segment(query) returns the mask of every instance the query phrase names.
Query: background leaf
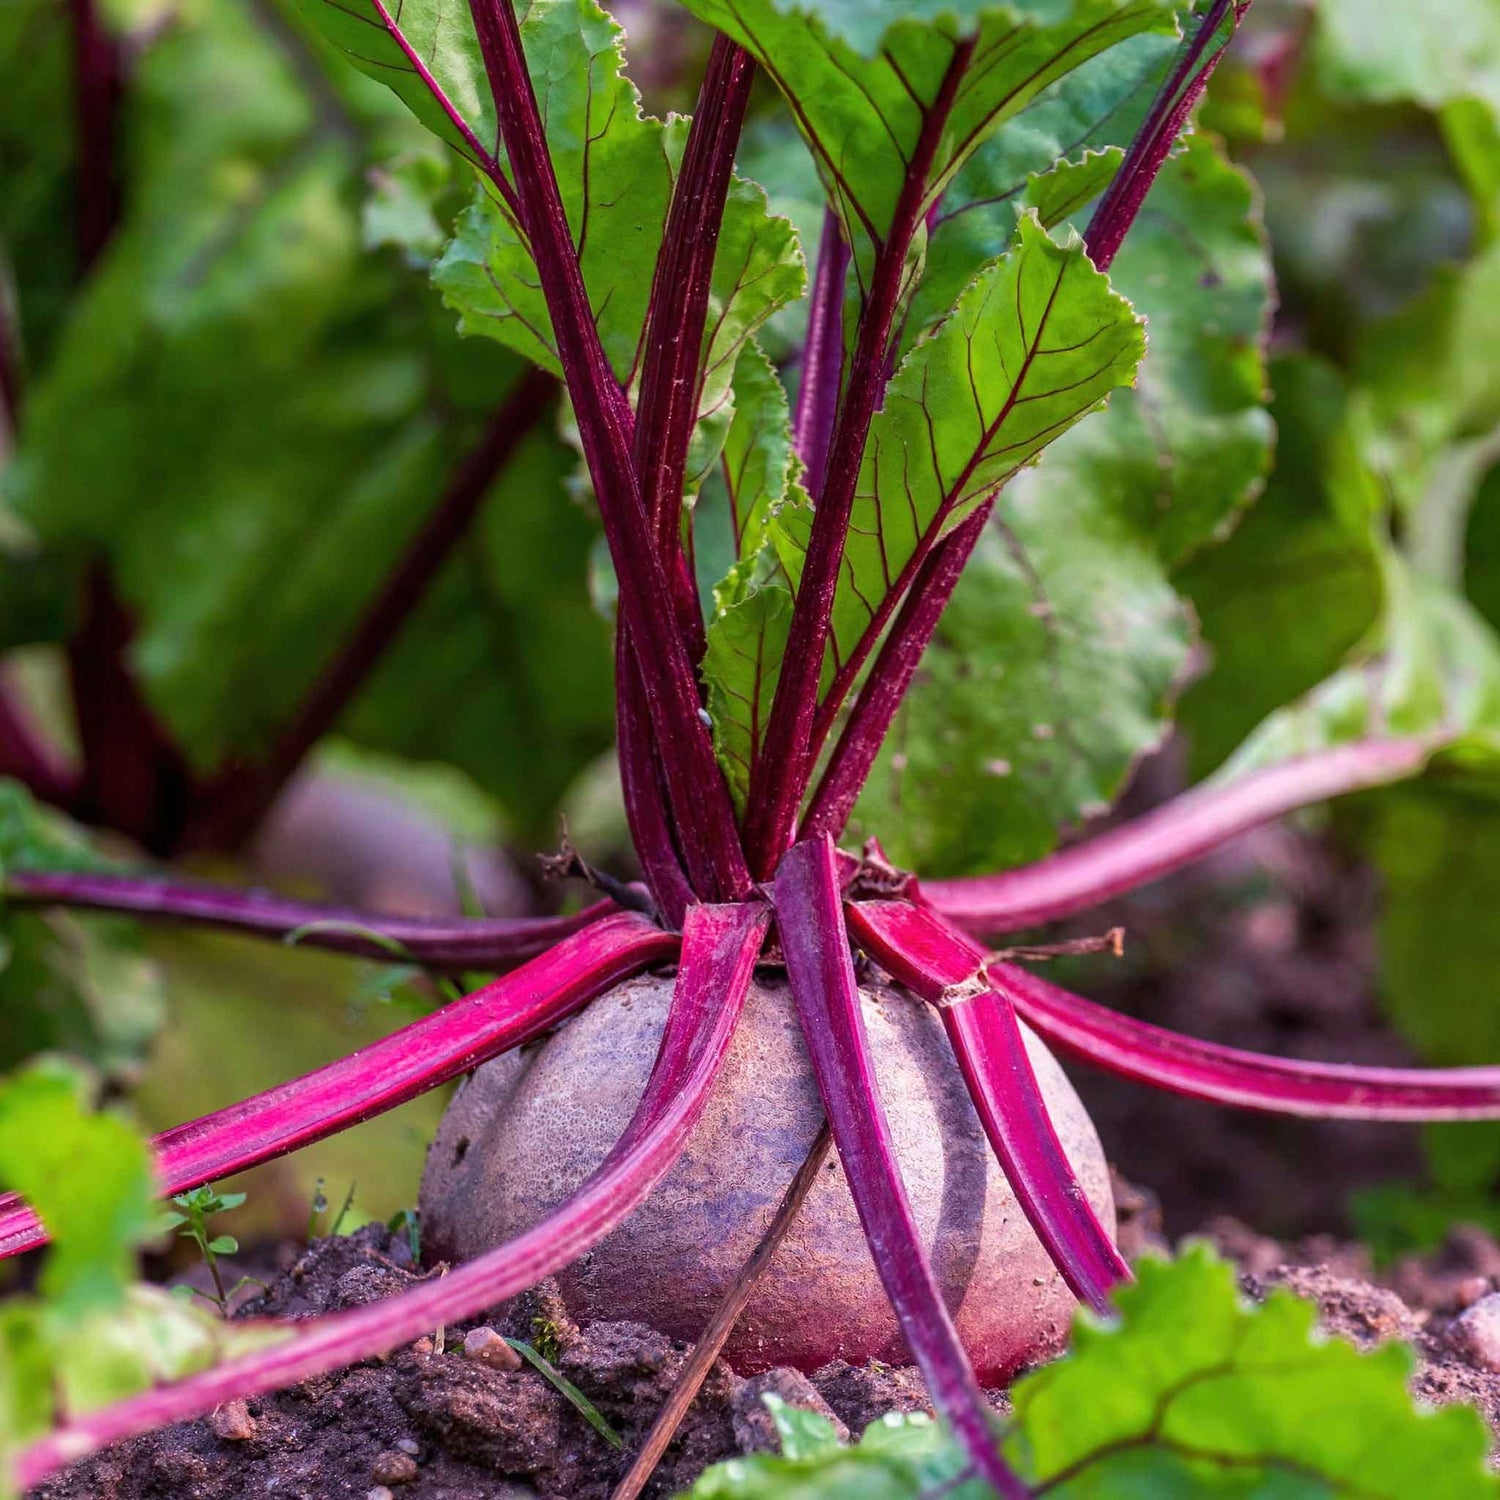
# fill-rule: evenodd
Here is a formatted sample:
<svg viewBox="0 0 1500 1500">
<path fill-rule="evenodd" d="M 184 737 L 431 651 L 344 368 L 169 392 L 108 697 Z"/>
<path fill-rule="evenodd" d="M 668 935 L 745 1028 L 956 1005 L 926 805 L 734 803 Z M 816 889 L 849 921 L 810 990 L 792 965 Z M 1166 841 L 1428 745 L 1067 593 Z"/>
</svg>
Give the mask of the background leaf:
<svg viewBox="0 0 1500 1500">
<path fill-rule="evenodd" d="M 859 833 L 878 833 L 898 860 L 932 873 L 978 871 L 1038 857 L 1052 847 L 1061 829 L 1107 810 L 1135 759 L 1165 737 L 1173 690 L 1187 667 L 1192 638 L 1188 615 L 1170 583 L 1169 566 L 1231 526 L 1258 490 L 1269 459 L 1272 423 L 1263 406 L 1271 273 L 1250 185 L 1206 137 L 1195 137 L 1167 163 L 1111 273 L 1111 285 L 1146 316 L 1147 352 L 1134 388 L 1122 390 L 1050 445 L 1037 467 L 1018 476 L 1000 497 L 995 520 L 958 589 L 855 815 Z M 1209 678 L 1209 692 L 1224 681 L 1225 714 L 1242 716 L 1244 699 L 1276 704 L 1278 679 L 1303 643 L 1297 635 L 1284 657 L 1265 665 L 1258 616 L 1249 630 L 1228 636 L 1231 650 L 1244 650 L 1246 676 L 1262 670 L 1267 681 L 1246 685 L 1237 672 Z M 1019 199 L 1066 211 L 1102 180 L 1109 157 L 1089 157 L 1032 182 Z M 1257 555 L 1252 537 L 1225 571 L 1229 587 L 1253 610 Z M 1301 690 L 1337 660 L 1347 635 L 1293 689 Z M 1207 548 L 1201 565 L 1213 575 L 1215 553 Z"/>
<path fill-rule="evenodd" d="M 1354 1494 L 1397 1499 L 1424 1490 L 1460 1498 L 1493 1495 L 1497 1484 L 1485 1466 L 1486 1437 L 1477 1413 L 1459 1406 L 1419 1414 L 1405 1388 L 1414 1361 L 1409 1350 L 1392 1343 L 1364 1353 L 1338 1339 L 1323 1341 L 1314 1336 L 1315 1308 L 1276 1288 L 1261 1307 L 1250 1309 L 1237 1296 L 1233 1268 L 1201 1244 L 1170 1263 L 1147 1258 L 1137 1263 L 1138 1282 L 1115 1292 L 1120 1322 L 1103 1326 L 1080 1314 L 1072 1355 L 1021 1380 L 1013 1390 L 1016 1431 L 1006 1450 L 1031 1482 L 1062 1498 L 1128 1493 L 1304 1496 Z"/>
</svg>

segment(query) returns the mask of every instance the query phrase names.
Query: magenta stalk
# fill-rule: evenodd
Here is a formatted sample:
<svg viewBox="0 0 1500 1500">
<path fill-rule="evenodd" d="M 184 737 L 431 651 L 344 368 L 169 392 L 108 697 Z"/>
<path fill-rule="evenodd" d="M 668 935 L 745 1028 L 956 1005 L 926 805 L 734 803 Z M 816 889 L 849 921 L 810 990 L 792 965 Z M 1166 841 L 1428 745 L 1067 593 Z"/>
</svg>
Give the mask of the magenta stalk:
<svg viewBox="0 0 1500 1500">
<path fill-rule="evenodd" d="M 990 965 L 991 978 L 1006 988 L 1021 1016 L 1054 1047 L 1113 1073 L 1171 1093 L 1248 1110 L 1314 1118 L 1338 1118 L 1396 1122 L 1500 1119 L 1500 1066 L 1436 1069 L 1380 1068 L 1286 1060 L 1195 1039 L 1111 1011 L 1006 963 Z"/>
<path fill-rule="evenodd" d="M 582 931 L 617 908 L 605 900 L 567 917 L 448 919 L 395 917 L 286 899 L 271 893 L 121 874 L 86 872 L 32 872 L 10 871 L 3 877 L 3 898 L 14 906 L 51 906 L 114 913 L 204 927 L 279 941 L 295 938 L 298 945 L 379 960 L 406 959 L 436 971 L 501 970 L 544 953 L 559 941 Z"/>
<path fill-rule="evenodd" d="M 546 1031 L 617 983 L 678 952 L 678 939 L 634 913 L 606 916 L 517 971 L 343 1059 L 218 1112 L 169 1130 L 156 1139 L 157 1168 L 164 1195 L 172 1195 L 284 1155 L 403 1103 Z M 16 1196 L 0 1199 L 0 1260 L 46 1242 L 46 1231 Z"/>
<path fill-rule="evenodd" d="M 674 840 L 668 810 L 667 795 L 651 740 L 650 723 L 639 667 L 631 647 L 629 626 L 622 614 L 617 623 L 615 647 L 617 754 L 622 794 L 632 845 L 659 913 L 667 926 L 679 930 L 687 908 L 696 900 Z"/>
<path fill-rule="evenodd" d="M 850 934 L 899 982 L 937 1008 L 984 1129 L 1031 1226 L 1076 1297 L 1099 1314 L 1108 1313 L 1112 1288 L 1132 1278 L 1129 1268 L 1093 1210 L 1060 1143 L 1040 1091 L 1016 1017 L 1006 974 L 997 968 L 986 976 L 984 950 L 926 909 L 899 901 L 874 901 L 847 906 Z"/>
<path fill-rule="evenodd" d="M 611 556 L 619 581 L 622 611 L 630 626 L 655 740 L 688 875 L 700 897 L 736 900 L 750 890 L 730 796 L 703 720 L 695 671 L 677 625 L 672 589 L 654 541 L 633 456 L 633 414 L 601 345 L 549 151 L 511 0 L 471 0 L 470 7 L 520 201 L 522 225 L 530 239 Z"/>
<path fill-rule="evenodd" d="M 918 1232 L 901 1175 L 869 1053 L 844 917 L 835 848 L 827 838 L 795 844 L 782 858 L 772 890 L 778 930 L 802 1030 L 846 1178 L 877 1269 L 912 1354 L 922 1371 L 933 1400 L 970 1456 L 977 1471 L 1007 1500 L 1020 1500 L 1030 1492 L 1004 1461 L 974 1373 L 942 1297 Z"/>
<path fill-rule="evenodd" d="M 1237 835 L 1303 807 L 1407 777 L 1420 769 L 1440 745 L 1432 738 L 1365 740 L 1304 756 L 1244 775 L 1225 785 L 1207 784 L 1193 789 L 1134 820 L 1031 865 L 993 875 L 922 883 L 922 896 L 936 911 L 973 934 L 1007 933 L 1072 915 L 1177 871 Z"/>
<path fill-rule="evenodd" d="M 1107 271 L 1161 167 L 1202 94 L 1251 0 L 1214 0 L 1153 103 L 1112 182 L 1100 200 L 1084 236 L 1086 248 L 1099 271 Z M 1233 21 L 1212 52 L 1205 55 L 1233 8 Z"/>
<path fill-rule="evenodd" d="M 496 156 L 481 143 L 471 127 L 438 83 L 422 57 L 412 45 L 382 0 L 370 0 L 383 27 L 398 47 L 415 74 L 423 84 L 464 143 L 466 152 L 494 186 L 507 206 L 519 217 L 519 207 L 513 186 L 505 175 Z"/>
<path fill-rule="evenodd" d="M 20 1452 L 13 1465 L 16 1484 L 27 1489 L 47 1474 L 106 1445 L 204 1413 L 230 1399 L 244 1399 L 383 1354 L 441 1324 L 460 1321 L 515 1295 L 583 1254 L 639 1205 L 672 1167 L 701 1115 L 733 1036 L 767 924 L 764 907 L 694 907 L 687 916 L 681 968 L 660 1054 L 642 1099 L 623 1136 L 599 1168 L 564 1204 L 520 1237 L 398 1297 L 293 1328 L 285 1342 L 80 1417 Z"/>
<path fill-rule="evenodd" d="M 674 189 L 654 275 L 645 340 L 634 450 L 645 505 L 674 594 L 680 628 L 696 659 L 702 656 L 706 633 L 696 587 L 682 544 L 682 504 L 687 453 L 696 422 L 702 382 L 703 342 L 710 298 L 713 266 L 733 168 L 755 72 L 755 63 L 743 48 L 719 34 L 714 40 Z"/>
<path fill-rule="evenodd" d="M 906 256 L 922 217 L 929 176 L 976 43 L 970 38 L 957 42 L 941 84 L 924 120 L 892 217 L 891 227 L 877 256 L 849 370 L 849 379 L 830 444 L 826 478 L 820 491 L 790 624 L 783 664 L 749 794 L 745 833 L 751 868 L 760 879 L 769 878 L 793 836 L 798 810 L 812 774 L 818 695 L 839 572 L 869 430 L 889 380 L 891 338 L 906 273 Z"/>
</svg>

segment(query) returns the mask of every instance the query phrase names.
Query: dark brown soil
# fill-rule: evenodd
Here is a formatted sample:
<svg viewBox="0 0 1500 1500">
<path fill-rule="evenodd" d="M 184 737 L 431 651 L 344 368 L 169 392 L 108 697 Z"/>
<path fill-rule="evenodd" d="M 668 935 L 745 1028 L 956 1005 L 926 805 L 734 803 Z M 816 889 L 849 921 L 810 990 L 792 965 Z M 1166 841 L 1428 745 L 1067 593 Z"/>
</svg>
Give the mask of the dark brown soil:
<svg viewBox="0 0 1500 1500">
<path fill-rule="evenodd" d="M 227 1405 L 209 1417 L 119 1446 L 35 1489 L 30 1500 L 233 1500 L 268 1494 L 292 1500 L 519 1500 L 532 1496 L 606 1500 L 675 1381 L 689 1348 L 637 1323 L 595 1322 L 578 1328 L 545 1286 L 489 1322 L 447 1327 L 440 1352 L 427 1337 L 391 1356 L 267 1397 Z M 1462 1315 L 1500 1305 L 1500 1246 L 1478 1231 L 1457 1231 L 1438 1254 L 1401 1263 L 1382 1285 L 1373 1284 L 1362 1249 L 1322 1237 L 1286 1246 L 1224 1219 L 1205 1232 L 1241 1264 L 1250 1296 L 1279 1283 L 1317 1303 L 1325 1330 L 1364 1346 L 1395 1337 L 1413 1341 L 1421 1361 L 1412 1389 L 1430 1402 L 1469 1401 L 1500 1431 L 1500 1360 L 1461 1323 Z M 808 1377 L 784 1368 L 744 1380 L 719 1363 L 646 1493 L 665 1497 L 686 1488 L 706 1465 L 736 1453 L 774 1448 L 774 1436 L 760 1398 L 766 1390 L 825 1415 L 853 1434 L 887 1411 L 929 1410 L 915 1369 L 835 1363 Z M 294 1259 L 245 1314 L 306 1317 L 394 1294 L 421 1278 L 403 1241 L 374 1225 L 348 1237 L 320 1241 Z M 509 1370 L 464 1353 L 464 1334 L 479 1325 L 551 1345 L 556 1366 L 592 1401 L 623 1439 L 623 1449 L 610 1448 L 548 1380 L 528 1366 Z M 1160 1244 L 1159 1217 L 1150 1196 L 1121 1183 L 1124 1244 L 1133 1251 Z"/>
</svg>

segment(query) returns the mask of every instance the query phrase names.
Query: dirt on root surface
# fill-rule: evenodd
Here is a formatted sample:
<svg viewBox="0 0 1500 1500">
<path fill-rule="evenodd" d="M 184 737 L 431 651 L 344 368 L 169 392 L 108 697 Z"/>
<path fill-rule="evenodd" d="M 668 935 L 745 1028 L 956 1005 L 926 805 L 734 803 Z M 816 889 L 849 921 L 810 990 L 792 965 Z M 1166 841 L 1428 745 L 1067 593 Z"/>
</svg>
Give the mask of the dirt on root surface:
<svg viewBox="0 0 1500 1500">
<path fill-rule="evenodd" d="M 601 1321 L 578 1327 L 546 1285 L 492 1317 L 444 1329 L 441 1351 L 429 1336 L 390 1355 L 273 1395 L 227 1404 L 208 1417 L 116 1446 L 35 1488 L 31 1500 L 236 1500 L 261 1494 L 295 1500 L 528 1500 L 532 1497 L 603 1500 L 628 1467 L 690 1350 L 641 1324 Z M 1412 1389 L 1429 1402 L 1469 1401 L 1500 1431 L 1500 1245 L 1479 1231 L 1458 1230 L 1437 1254 L 1402 1262 L 1377 1286 L 1362 1248 L 1322 1237 L 1283 1245 L 1228 1219 L 1202 1231 L 1241 1264 L 1245 1291 L 1256 1297 L 1278 1283 L 1317 1303 L 1325 1330 L 1365 1347 L 1393 1337 L 1413 1341 L 1421 1360 Z M 760 1397 L 769 1390 L 855 1434 L 886 1411 L 930 1410 L 916 1369 L 836 1362 L 809 1376 L 783 1368 L 745 1380 L 718 1363 L 646 1493 L 664 1497 L 683 1491 L 707 1465 L 738 1453 L 774 1450 L 776 1441 Z M 392 1296 L 432 1273 L 415 1268 L 406 1241 L 375 1224 L 352 1235 L 317 1242 L 294 1257 L 244 1314 L 304 1318 Z M 523 1362 L 516 1368 L 499 1334 L 545 1343 L 558 1369 L 587 1396 L 624 1442 L 612 1448 L 547 1378 Z M 1130 1253 L 1161 1247 L 1160 1218 L 1151 1195 L 1121 1182 L 1123 1247 Z"/>
</svg>

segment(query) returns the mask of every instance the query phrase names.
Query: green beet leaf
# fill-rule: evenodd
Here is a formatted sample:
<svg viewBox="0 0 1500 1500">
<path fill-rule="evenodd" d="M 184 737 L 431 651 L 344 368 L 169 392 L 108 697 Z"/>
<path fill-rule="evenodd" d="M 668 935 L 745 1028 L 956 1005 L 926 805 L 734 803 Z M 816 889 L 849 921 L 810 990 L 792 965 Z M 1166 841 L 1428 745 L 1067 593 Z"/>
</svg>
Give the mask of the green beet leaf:
<svg viewBox="0 0 1500 1500">
<path fill-rule="evenodd" d="M 234 1326 L 165 1292 L 134 1282 L 136 1249 L 159 1229 L 151 1151 L 140 1135 L 115 1114 L 90 1112 L 85 1078 L 63 1063 L 42 1060 L 0 1082 L 0 1189 L 19 1191 L 39 1213 L 53 1241 L 44 1258 L 37 1297 L 11 1295 L 0 1309 L 0 1497 L 12 1497 L 5 1470 L 12 1452 L 59 1421 L 286 1337 L 285 1330 Z"/>
<path fill-rule="evenodd" d="M 1171 694 L 1192 643 L 1190 622 L 1149 544 L 1085 492 L 1039 498 L 1030 486 L 1014 486 L 1002 496 L 997 519 L 985 531 L 856 808 L 850 836 L 878 836 L 893 859 L 924 872 L 985 870 L 1039 856 L 1054 846 L 1060 826 L 1106 811 L 1133 760 L 1167 733 Z"/>
<path fill-rule="evenodd" d="M 60 1317 L 79 1316 L 118 1303 L 133 1275 L 135 1247 L 152 1233 L 155 1221 L 152 1199 L 154 1176 L 151 1153 L 137 1133 L 115 1116 L 87 1112 L 83 1079 L 70 1068 L 44 1061 L 0 1085 L 0 1187 L 23 1194 L 40 1215 L 53 1240 L 41 1277 L 41 1290 Z"/>
<path fill-rule="evenodd" d="M 437 0 L 361 0 L 299 0 L 305 16 L 339 49 L 351 64 L 393 91 L 428 129 L 476 163 L 494 161 L 498 148 L 498 127 L 479 45 L 466 9 Z"/>
<path fill-rule="evenodd" d="M 1036 469 L 1020 474 L 1000 497 L 995 520 L 953 599 L 856 813 L 859 831 L 887 838 L 894 857 L 929 872 L 982 870 L 1039 856 L 1052 847 L 1059 829 L 1105 811 L 1137 756 L 1161 741 L 1192 640 L 1188 617 L 1168 578 L 1172 562 L 1226 530 L 1258 490 L 1268 461 L 1272 423 L 1264 408 L 1264 344 L 1272 299 L 1269 261 L 1249 184 L 1206 137 L 1195 137 L 1167 163 L 1111 271 L 1110 284 L 1146 317 L 1148 351 L 1136 381 L 1052 442 Z M 1111 176 L 1116 153 L 1106 150 L 1032 178 L 1022 197 L 1043 221 L 1087 217 L 1083 206 Z M 961 253 L 950 240 L 949 265 Z"/>
<path fill-rule="evenodd" d="M 1116 44 L 1146 31 L 1172 31 L 1175 15 L 1165 0 L 1078 0 L 1011 8 L 972 5 L 903 7 L 893 21 L 891 7 L 818 5 L 795 7 L 772 0 L 688 0 L 693 13 L 747 47 L 784 94 L 813 155 L 860 269 L 860 286 L 894 222 L 903 189 L 914 182 L 918 217 L 932 208 L 967 157 L 994 131 L 1057 81 Z"/>
<path fill-rule="evenodd" d="M 707 1470 L 689 1493 L 690 1500 L 857 1500 L 917 1500 L 937 1492 L 954 1500 L 982 1500 L 993 1492 L 978 1481 L 962 1479 L 967 1460 L 935 1421 L 922 1414 L 891 1414 L 872 1424 L 856 1445 L 841 1447 L 827 1418 L 784 1407 L 770 1394 L 764 1398 L 772 1414 L 782 1446 L 781 1456 L 758 1455 L 729 1461 Z"/>
<path fill-rule="evenodd" d="M 963 164 L 945 191 L 929 225 L 922 280 L 914 293 L 906 325 L 909 342 L 943 315 L 977 271 L 993 257 L 996 246 L 1008 243 L 1029 200 L 1048 227 L 1068 219 L 1104 187 L 1115 158 L 1109 152 L 1128 145 L 1177 55 L 1177 39 L 1157 30 L 1126 38 L 1055 81 L 997 129 Z M 1052 189 L 1066 181 L 1069 202 L 1060 199 Z M 1039 176 L 1046 186 L 1029 192 L 1029 180 Z"/>
<path fill-rule="evenodd" d="M 115 1083 L 127 1083 L 137 1076 L 150 1044 L 165 1020 L 165 998 L 160 970 L 143 954 L 136 924 L 116 917 L 12 910 L 0 905 L 0 1007 L 7 1019 L 0 1037 L 0 1070 L 12 1068 L 41 1052 L 61 1051 L 86 1061 Z M 0 878 L 8 871 L 58 871 L 100 869 L 109 866 L 61 815 L 38 806 L 19 784 L 0 779 Z"/>
<path fill-rule="evenodd" d="M 792 589 L 772 541 L 772 527 L 784 506 L 806 507 L 807 501 L 799 481 L 787 397 L 776 370 L 753 340 L 738 358 L 733 390 L 733 415 L 723 447 L 716 483 L 698 504 L 698 527 L 718 509 L 725 543 L 736 560 L 715 588 L 703 668 L 716 751 L 741 810 L 780 673 L 792 611 Z"/>
<path fill-rule="evenodd" d="M 1111 282 L 1146 320 L 1149 353 L 1134 387 L 1060 439 L 1037 476 L 1051 491 L 1082 487 L 1131 518 L 1135 530 L 1152 538 L 1169 566 L 1226 532 L 1262 484 L 1271 457 L 1272 423 L 1266 409 L 1265 356 L 1272 303 L 1271 261 L 1249 178 L 1227 161 L 1210 137 L 1194 134 L 1165 165 L 1110 271 Z M 1074 217 L 1076 204 L 1090 201 L 1105 177 L 1098 157 L 1085 157 L 1079 166 L 1034 179 L 1029 193 L 1045 223 Z"/>
<path fill-rule="evenodd" d="M 543 431 L 522 445 L 460 548 L 405 623 L 401 635 L 376 668 L 345 721 L 344 732 L 363 746 L 419 761 L 447 762 L 499 797 L 514 837 L 544 846 L 555 839 L 557 803 L 586 766 L 610 748 L 613 732 L 612 664 L 607 626 L 590 604 L 587 589 L 590 550 L 598 530 L 589 512 L 566 499 L 563 484 L 574 463 L 568 448 Z"/>
<path fill-rule="evenodd" d="M 1308 355 L 1285 355 L 1273 361 L 1270 376 L 1275 395 L 1271 409 L 1277 431 L 1277 459 L 1266 488 L 1225 544 L 1201 551 L 1176 578 L 1193 604 L 1210 658 L 1210 669 L 1186 692 L 1179 706 L 1179 721 L 1187 732 L 1194 780 L 1217 768 L 1263 717 L 1305 693 L 1333 672 L 1376 622 L 1381 604 L 1380 563 L 1365 504 L 1336 460 L 1349 405 L 1346 384 L 1329 364 Z"/>
<path fill-rule="evenodd" d="M 541 0 L 527 8 L 521 28 L 557 175 L 602 344 L 616 375 L 627 385 L 638 375 L 654 270 L 689 123 L 682 116 L 663 121 L 642 114 L 638 92 L 624 73 L 623 32 L 592 0 Z M 737 177 L 733 181 L 716 252 L 697 411 L 711 422 L 688 461 L 691 475 L 701 476 L 722 440 L 735 364 L 745 341 L 776 309 L 801 296 L 806 271 L 791 223 L 769 213 L 763 190 Z M 488 185 L 481 185 L 434 270 L 434 280 L 466 333 L 488 335 L 560 374 L 549 317 L 529 243 L 510 209 Z"/>
<path fill-rule="evenodd" d="M 826 675 L 847 672 L 858 651 L 869 646 L 930 549 L 1079 418 L 1133 378 L 1144 347 L 1141 327 L 1128 305 L 1092 267 L 1078 242 L 1059 245 L 1032 219 L 1022 220 L 1014 248 L 977 277 L 932 336 L 915 347 L 892 380 L 866 446 L 835 602 Z M 777 544 L 789 575 L 799 579 L 810 514 L 805 508 L 781 511 Z"/>
<path fill-rule="evenodd" d="M 307 697 L 335 649 L 364 614 L 522 366 L 489 340 L 462 340 L 409 263 L 423 232 L 419 206 L 453 202 L 451 176 L 420 155 L 427 139 L 393 100 L 324 52 L 268 20 L 264 8 L 227 2 L 183 7 L 132 75 L 131 108 L 146 149 L 135 155 L 127 215 L 49 365 L 31 382 L 25 437 L 0 486 L 36 545 L 0 570 L 0 623 L 9 644 L 63 634 L 85 561 L 102 553 L 139 627 L 129 662 L 151 704 L 200 773 L 261 751 Z M 486 508 L 508 511 L 512 532 L 466 543 L 367 690 L 383 706 L 400 680 L 416 694 L 392 714 L 356 701 L 345 725 L 379 748 L 456 761 L 502 799 L 520 836 L 551 835 L 557 797 L 610 740 L 609 647 L 581 592 L 594 527 L 565 497 L 566 449 L 538 433 L 496 482 Z M 395 154 L 406 199 L 393 211 L 389 173 L 363 230 L 359 212 L 368 162 Z M 46 567 L 58 571 L 49 608 L 18 608 Z M 363 236 L 400 244 L 401 253 L 368 254 Z M 566 642 L 568 672 L 554 670 Z"/>
<path fill-rule="evenodd" d="M 1115 1292 L 1119 1321 L 1103 1324 L 1080 1314 L 1072 1354 L 1024 1379 L 1014 1387 L 1015 1429 L 1005 1448 L 1031 1484 L 1062 1500 L 1131 1494 L 1313 1497 L 1354 1496 L 1400 1500 L 1424 1492 L 1466 1500 L 1496 1494 L 1496 1482 L 1485 1466 L 1487 1439 L 1477 1412 L 1458 1406 L 1431 1413 L 1415 1410 L 1404 1385 L 1414 1365 L 1410 1350 L 1391 1344 L 1364 1354 L 1343 1341 L 1315 1335 L 1315 1308 L 1284 1291 L 1274 1289 L 1262 1307 L 1247 1307 L 1236 1291 L 1233 1267 L 1204 1246 L 1195 1246 L 1173 1263 L 1147 1259 L 1137 1264 L 1138 1282 Z"/>
</svg>

